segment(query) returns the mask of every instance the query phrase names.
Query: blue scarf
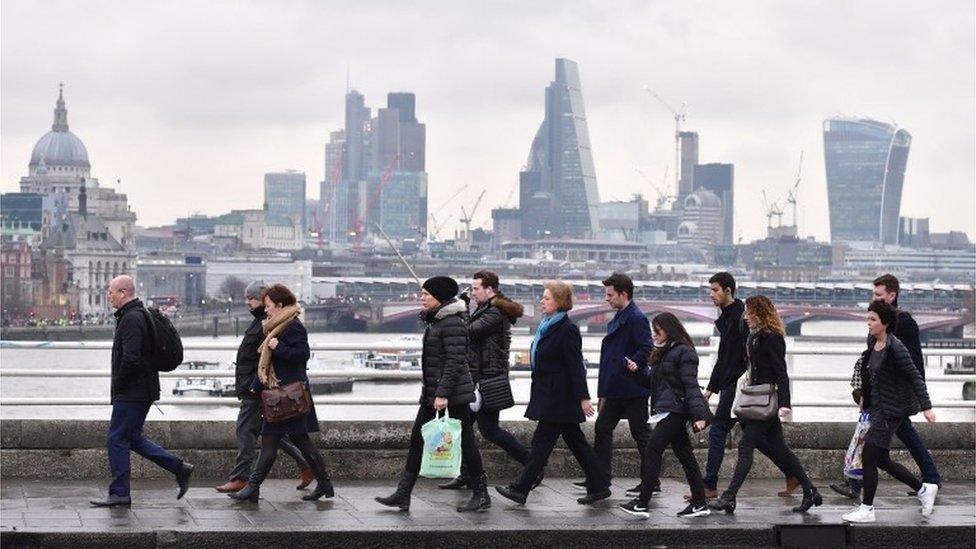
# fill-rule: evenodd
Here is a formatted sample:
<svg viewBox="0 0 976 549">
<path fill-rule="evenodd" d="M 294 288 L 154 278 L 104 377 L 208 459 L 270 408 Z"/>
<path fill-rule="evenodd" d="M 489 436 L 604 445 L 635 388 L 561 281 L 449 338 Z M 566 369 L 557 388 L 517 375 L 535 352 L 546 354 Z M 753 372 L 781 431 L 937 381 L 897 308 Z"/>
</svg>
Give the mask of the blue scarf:
<svg viewBox="0 0 976 549">
<path fill-rule="evenodd" d="M 566 312 L 561 311 L 551 316 L 545 316 L 542 320 L 535 334 L 532 342 L 530 346 L 530 368 L 534 371 L 535 359 L 535 355 L 538 342 L 549 329 L 552 326 L 567 316 Z"/>
</svg>

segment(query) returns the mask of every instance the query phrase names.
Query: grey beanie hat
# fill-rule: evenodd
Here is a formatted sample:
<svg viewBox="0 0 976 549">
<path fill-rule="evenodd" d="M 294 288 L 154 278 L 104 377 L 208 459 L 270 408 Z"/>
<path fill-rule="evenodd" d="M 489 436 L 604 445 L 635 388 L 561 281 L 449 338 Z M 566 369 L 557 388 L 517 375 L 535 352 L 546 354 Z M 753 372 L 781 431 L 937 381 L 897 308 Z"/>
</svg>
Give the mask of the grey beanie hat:
<svg viewBox="0 0 976 549">
<path fill-rule="evenodd" d="M 247 285 L 244 294 L 246 299 L 254 299 L 258 300 L 262 299 L 264 293 L 267 289 L 267 285 L 261 280 L 256 280 Z"/>
</svg>

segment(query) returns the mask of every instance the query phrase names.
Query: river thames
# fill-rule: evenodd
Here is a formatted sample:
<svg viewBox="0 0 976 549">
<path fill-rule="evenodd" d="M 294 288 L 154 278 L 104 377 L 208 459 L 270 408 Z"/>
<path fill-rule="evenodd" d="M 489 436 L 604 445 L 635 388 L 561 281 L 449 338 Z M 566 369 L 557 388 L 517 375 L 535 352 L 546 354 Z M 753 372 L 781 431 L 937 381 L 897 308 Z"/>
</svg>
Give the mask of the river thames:
<svg viewBox="0 0 976 549">
<path fill-rule="evenodd" d="M 35 350 L 0 348 L 0 369 L 97 369 L 109 371 L 110 350 Z M 32 397 L 107 397 L 109 393 L 109 378 L 83 378 L 3 377 L 0 386 L 0 398 Z M 788 348 L 799 350 L 858 347 L 849 337 L 865 333 L 864 323 L 839 321 L 811 321 L 804 324 L 800 342 L 788 337 Z M 380 419 L 412 419 L 416 412 L 416 406 L 392 405 L 374 406 L 318 403 L 319 418 L 335 420 Z M 84 406 L 2 406 L 0 418 L 7 419 L 19 418 L 106 419 L 111 415 L 109 406 L 88 405 Z M 160 405 L 150 410 L 149 419 L 198 419 L 231 420 L 236 417 L 237 406 L 216 403 L 212 405 Z M 420 381 L 377 381 L 357 379 L 351 393 L 342 393 L 343 397 L 419 397 Z M 850 375 L 856 356 L 832 356 L 800 355 L 793 358 L 793 373 Z M 849 400 L 850 386 L 846 381 L 803 381 L 793 383 L 793 401 Z M 360 333 L 312 333 L 310 343 L 382 343 L 415 334 Z M 311 371 L 327 368 L 345 370 L 352 379 L 363 370 L 353 365 L 353 353 L 346 351 L 316 351 L 309 365 Z M 793 421 L 853 421 L 858 413 L 852 403 L 850 408 L 827 408 L 797 407 L 793 414 Z M 930 382 L 928 388 L 933 401 L 962 401 L 962 382 Z M 220 362 L 221 368 L 231 369 L 234 351 L 188 350 L 184 359 Z M 963 408 L 936 408 L 939 420 L 974 421 L 976 410 Z M 236 337 L 185 337 L 184 344 L 203 343 L 237 344 Z M 512 383 L 516 400 L 528 398 L 531 380 L 515 378 Z M 711 324 L 691 322 L 685 325 L 693 337 L 708 337 L 711 333 Z M 930 357 L 926 370 L 928 378 L 943 373 L 939 357 Z M 173 398 L 172 391 L 178 380 L 174 378 L 162 378 L 161 387 L 163 398 Z M 517 406 L 501 413 L 503 421 L 521 419 L 525 407 Z M 527 345 L 532 337 L 524 333 L 513 335 L 513 345 Z M 584 336 L 584 348 L 599 348 L 599 336 Z M 712 357 L 702 358 L 700 374 L 710 373 Z M 598 364 L 598 353 L 585 353 L 588 362 Z M 846 340 L 824 341 L 824 336 L 848 336 Z M 596 396 L 596 379 L 589 379 L 591 395 Z M 820 336 L 815 340 L 803 340 L 812 336 Z"/>
</svg>

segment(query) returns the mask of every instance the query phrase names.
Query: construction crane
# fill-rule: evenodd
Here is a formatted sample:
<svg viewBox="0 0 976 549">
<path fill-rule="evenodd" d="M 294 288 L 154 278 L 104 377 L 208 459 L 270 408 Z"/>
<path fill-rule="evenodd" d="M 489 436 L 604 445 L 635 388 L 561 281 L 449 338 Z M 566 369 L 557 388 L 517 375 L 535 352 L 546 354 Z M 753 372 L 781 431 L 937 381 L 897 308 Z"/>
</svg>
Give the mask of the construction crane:
<svg viewBox="0 0 976 549">
<path fill-rule="evenodd" d="M 773 217 L 777 217 L 777 223 L 776 227 L 782 226 L 782 221 L 783 209 L 775 202 L 770 203 L 768 200 L 767 195 L 765 190 L 763 190 L 763 203 L 767 218 L 767 229 L 774 229 L 772 222 Z"/>
<path fill-rule="evenodd" d="M 430 216 L 432 229 L 430 233 L 434 240 L 438 240 L 441 231 L 445 225 L 451 218 L 452 216 L 448 215 L 443 221 L 439 222 L 437 220 L 434 213 L 431 213 Z"/>
<path fill-rule="evenodd" d="M 643 86 L 645 90 L 668 110 L 672 113 L 675 121 L 675 163 L 676 167 L 675 176 L 675 191 L 679 191 L 680 179 L 680 142 L 681 124 L 686 118 L 685 112 L 688 104 L 683 101 L 678 111 L 675 109 L 655 92 L 647 86 Z"/>
<path fill-rule="evenodd" d="M 471 239 L 470 224 L 472 219 L 486 192 L 484 188 L 479 195 L 471 209 L 470 214 L 466 212 L 463 205 L 461 207 L 462 216 L 458 219 L 465 227 L 465 232 L 464 236 L 465 246 L 469 249 Z"/>
<path fill-rule="evenodd" d="M 365 217 L 369 215 L 375 205 L 379 200 L 382 194 L 383 189 L 392 176 L 394 169 L 399 161 L 400 155 L 396 154 L 393 158 L 386 170 L 381 177 L 373 193 L 370 195 L 362 214 L 356 222 L 355 241 L 355 254 L 360 256 L 361 252 L 362 240 L 366 233 L 365 222 Z"/>
<path fill-rule="evenodd" d="M 656 185 L 644 172 L 637 167 L 634 168 L 637 173 L 649 184 L 653 187 L 657 195 L 655 203 L 655 211 L 662 210 L 675 196 L 672 194 L 665 191 L 665 184 L 668 174 L 669 166 L 666 166 L 660 185 Z"/>
<path fill-rule="evenodd" d="M 429 215 L 431 226 L 434 230 L 431 234 L 437 239 L 440 231 L 444 224 L 443 222 L 439 224 L 438 223 L 435 216 L 439 213 L 469 186 L 465 184 L 459 187 L 448 199 L 444 201 L 433 211 Z"/>
<path fill-rule="evenodd" d="M 804 152 L 801 150 L 799 159 L 797 172 L 794 184 L 788 193 L 786 201 L 792 208 L 792 225 L 797 228 L 797 207 L 798 187 L 801 181 L 801 177 L 803 162 L 803 158 Z"/>
</svg>

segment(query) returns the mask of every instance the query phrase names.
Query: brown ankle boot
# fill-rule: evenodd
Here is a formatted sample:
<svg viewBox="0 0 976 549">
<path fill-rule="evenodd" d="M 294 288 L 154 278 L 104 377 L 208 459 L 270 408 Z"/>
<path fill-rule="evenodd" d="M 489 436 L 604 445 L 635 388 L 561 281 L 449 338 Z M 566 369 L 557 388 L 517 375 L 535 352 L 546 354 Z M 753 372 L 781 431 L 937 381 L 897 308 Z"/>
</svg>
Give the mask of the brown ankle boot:
<svg viewBox="0 0 976 549">
<path fill-rule="evenodd" d="M 223 493 L 228 493 L 237 492 L 243 489 L 246 485 L 246 481 L 242 479 L 235 478 L 222 485 L 215 487 L 216 491 Z"/>
<path fill-rule="evenodd" d="M 300 477 L 300 483 L 296 487 L 297 490 L 301 490 L 306 488 L 315 478 L 315 474 L 312 468 L 306 468 L 302 469 Z"/>
<path fill-rule="evenodd" d="M 800 486 L 799 480 L 795 477 L 788 477 L 786 480 L 786 489 L 781 491 L 776 494 L 780 497 L 790 497 L 795 490 Z"/>
</svg>

